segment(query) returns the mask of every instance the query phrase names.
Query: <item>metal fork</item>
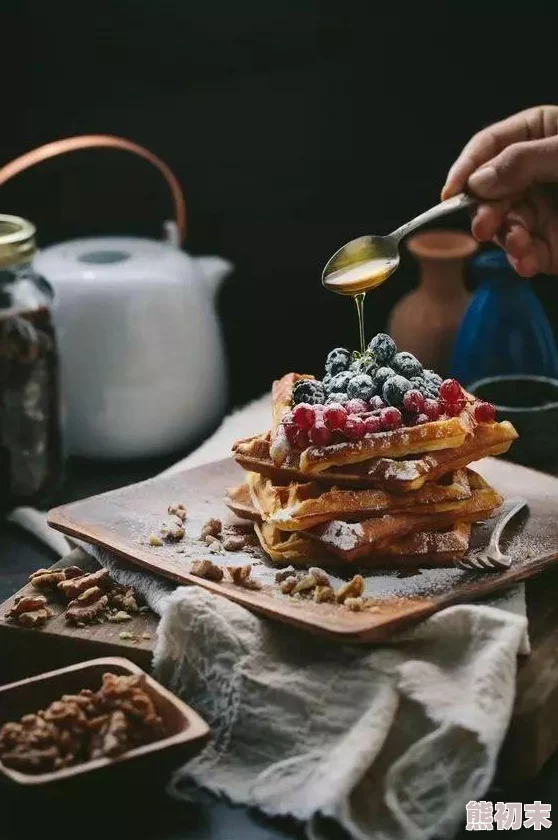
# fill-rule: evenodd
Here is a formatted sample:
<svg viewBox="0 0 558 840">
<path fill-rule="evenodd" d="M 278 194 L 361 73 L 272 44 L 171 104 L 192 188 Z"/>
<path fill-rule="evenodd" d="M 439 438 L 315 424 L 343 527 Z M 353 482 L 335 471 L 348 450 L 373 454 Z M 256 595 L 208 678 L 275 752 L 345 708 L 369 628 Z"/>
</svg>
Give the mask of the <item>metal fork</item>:
<svg viewBox="0 0 558 840">
<path fill-rule="evenodd" d="M 511 556 L 503 554 L 500 549 L 499 544 L 502 533 L 504 529 L 511 519 L 521 510 L 525 507 L 527 503 L 525 499 L 516 499 L 508 510 L 502 514 L 492 532 L 488 546 L 484 551 L 480 550 L 468 556 L 456 561 L 456 565 L 461 568 L 466 570 L 485 571 L 499 571 L 508 569 L 510 567 L 512 560 Z"/>
</svg>

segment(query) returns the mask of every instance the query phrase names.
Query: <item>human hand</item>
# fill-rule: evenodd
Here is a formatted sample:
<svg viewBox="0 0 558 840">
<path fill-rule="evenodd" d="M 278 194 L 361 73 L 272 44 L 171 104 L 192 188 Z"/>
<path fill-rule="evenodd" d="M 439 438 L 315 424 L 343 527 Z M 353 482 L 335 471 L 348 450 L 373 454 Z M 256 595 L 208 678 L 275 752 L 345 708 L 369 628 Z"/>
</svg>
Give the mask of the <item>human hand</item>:
<svg viewBox="0 0 558 840">
<path fill-rule="evenodd" d="M 505 250 L 510 263 L 521 276 L 529 277 L 539 273 L 558 274 L 558 106 L 539 106 L 521 112 L 479 132 L 469 141 L 450 170 L 441 197 L 446 199 L 466 189 L 479 199 L 472 223 L 472 234 L 480 241 L 494 241 Z"/>
</svg>

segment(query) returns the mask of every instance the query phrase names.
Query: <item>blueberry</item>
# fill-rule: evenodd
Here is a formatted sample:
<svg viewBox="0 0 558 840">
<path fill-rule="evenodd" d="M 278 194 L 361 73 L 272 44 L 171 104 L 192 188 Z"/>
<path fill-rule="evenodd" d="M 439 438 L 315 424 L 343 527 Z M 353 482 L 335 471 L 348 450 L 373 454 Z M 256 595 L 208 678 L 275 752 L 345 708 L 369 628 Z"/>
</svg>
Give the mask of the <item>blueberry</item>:
<svg viewBox="0 0 558 840">
<path fill-rule="evenodd" d="M 345 371 L 349 368 L 351 357 L 350 351 L 344 348 L 335 348 L 328 354 L 325 366 L 326 372 L 332 376 L 343 371 Z"/>
<path fill-rule="evenodd" d="M 425 397 L 432 398 L 436 398 L 438 395 L 438 389 L 433 386 L 424 376 L 415 376 L 410 380 L 415 388 L 421 392 Z"/>
<path fill-rule="evenodd" d="M 386 334 L 379 333 L 371 340 L 368 346 L 368 349 L 374 356 L 378 365 L 386 365 L 390 364 L 397 351 L 396 345 L 392 338 Z"/>
<path fill-rule="evenodd" d="M 326 401 L 326 405 L 333 403 L 339 403 L 343 405 L 349 401 L 349 397 L 347 393 L 343 392 L 331 392 Z"/>
<path fill-rule="evenodd" d="M 321 382 L 317 380 L 308 380 L 304 379 L 297 382 L 294 387 L 293 392 L 293 405 L 303 402 L 313 405 L 320 404 L 324 404 L 325 398 L 325 393 Z"/>
<path fill-rule="evenodd" d="M 425 369 L 423 375 L 426 381 L 437 389 L 438 389 L 442 383 L 443 379 L 438 374 L 431 370 Z"/>
<path fill-rule="evenodd" d="M 331 384 L 333 377 L 329 375 L 325 375 L 322 381 L 322 385 L 326 394 L 328 394 L 330 390 Z"/>
<path fill-rule="evenodd" d="M 367 355 L 365 355 L 353 361 L 350 366 L 350 370 L 357 374 L 365 374 L 372 377 L 377 369 L 377 365 L 373 358 Z"/>
<path fill-rule="evenodd" d="M 347 391 L 350 398 L 358 398 L 367 401 L 373 397 L 375 393 L 375 384 L 373 379 L 366 374 L 356 374 L 349 384 Z"/>
<path fill-rule="evenodd" d="M 375 388 L 377 393 L 381 395 L 383 386 L 387 380 L 391 377 L 395 376 L 395 372 L 392 368 L 384 366 L 377 369 L 374 375 Z"/>
<path fill-rule="evenodd" d="M 405 377 L 398 375 L 388 378 L 383 387 L 383 398 L 387 404 L 398 407 L 402 405 L 404 396 L 406 392 L 414 388 L 413 384 Z"/>
<path fill-rule="evenodd" d="M 420 362 L 416 358 L 415 356 L 407 352 L 400 352 L 395 355 L 392 363 L 395 370 L 403 376 L 409 379 L 412 377 L 419 376 L 423 373 L 423 368 Z"/>
<path fill-rule="evenodd" d="M 329 392 L 347 392 L 349 383 L 352 379 L 355 373 L 348 371 L 343 371 L 343 372 L 336 374 L 331 380 L 329 384 Z"/>
</svg>

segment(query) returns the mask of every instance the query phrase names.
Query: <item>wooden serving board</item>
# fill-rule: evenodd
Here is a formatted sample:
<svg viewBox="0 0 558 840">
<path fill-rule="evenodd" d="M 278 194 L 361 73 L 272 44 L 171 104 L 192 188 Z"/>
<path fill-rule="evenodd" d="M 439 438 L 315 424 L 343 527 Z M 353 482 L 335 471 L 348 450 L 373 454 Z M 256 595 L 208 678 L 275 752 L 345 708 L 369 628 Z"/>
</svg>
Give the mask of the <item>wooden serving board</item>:
<svg viewBox="0 0 558 840">
<path fill-rule="evenodd" d="M 530 655 L 519 658 L 515 707 L 500 758 L 497 782 L 511 784 L 534 778 L 558 745 L 558 600 L 555 595 L 558 590 L 558 566 L 527 582 L 527 606 L 531 647 Z M 120 638 L 119 625 L 103 624 L 80 628 L 70 627 L 60 614 L 41 629 L 28 629 L 4 620 L 17 595 L 34 593 L 33 588 L 28 584 L 0 605 L 0 661 L 2 665 L 0 683 L 10 682 L 32 676 L 41 672 L 108 655 L 123 656 L 132 660 L 146 671 L 150 671 L 158 617 L 150 611 L 121 626 L 135 635 L 133 640 Z M 55 564 L 52 569 L 74 564 L 88 570 L 95 570 L 99 565 L 79 549 L 75 549 L 67 557 Z M 145 632 L 150 638 L 142 638 Z"/>
<path fill-rule="evenodd" d="M 16 597 L 24 595 L 37 595 L 37 589 L 28 584 L 0 605 L 0 683 L 13 682 L 43 671 L 63 667 L 78 662 L 102 656 L 121 656 L 131 660 L 145 670 L 149 672 L 155 640 L 158 617 L 150 610 L 132 616 L 129 621 L 120 623 L 103 622 L 80 627 L 69 625 L 65 618 L 64 612 L 67 601 L 54 592 L 43 592 L 47 597 L 49 607 L 54 614 L 42 628 L 26 628 L 7 618 Z M 77 547 L 64 558 L 53 565 L 54 570 L 75 564 L 87 572 L 98 570 L 99 566 L 95 560 Z M 130 634 L 128 638 L 121 638 L 121 633 Z"/>
<path fill-rule="evenodd" d="M 330 575 L 335 586 L 360 571 L 366 580 L 366 595 L 375 601 L 375 608 L 354 613 L 339 605 L 318 604 L 306 599 L 296 600 L 281 594 L 274 582 L 275 569 L 264 552 L 209 555 L 207 547 L 197 541 L 204 522 L 210 517 L 232 519 L 223 501 L 226 488 L 242 481 L 242 474 L 231 458 L 165 477 L 157 478 L 51 510 L 49 523 L 58 530 L 109 550 L 151 571 L 180 583 L 200 585 L 269 617 L 346 642 L 370 643 L 380 641 L 451 604 L 478 599 L 542 572 L 558 559 L 558 479 L 501 460 L 487 459 L 477 465 L 480 472 L 507 498 L 522 496 L 528 500 L 529 510 L 509 526 L 504 546 L 514 559 L 509 571 L 481 574 L 453 569 L 421 569 L 399 576 L 395 570 L 360 570 L 350 563 Z M 191 559 L 209 557 L 216 563 L 227 565 L 250 562 L 253 567 L 252 577 L 262 582 L 262 591 L 246 591 L 230 582 L 213 583 L 188 574 Z M 183 543 L 150 547 L 147 535 L 158 531 L 169 504 L 175 500 L 186 504 L 188 537 Z M 481 545 L 488 540 L 487 527 L 478 526 L 475 533 L 476 542 Z"/>
</svg>

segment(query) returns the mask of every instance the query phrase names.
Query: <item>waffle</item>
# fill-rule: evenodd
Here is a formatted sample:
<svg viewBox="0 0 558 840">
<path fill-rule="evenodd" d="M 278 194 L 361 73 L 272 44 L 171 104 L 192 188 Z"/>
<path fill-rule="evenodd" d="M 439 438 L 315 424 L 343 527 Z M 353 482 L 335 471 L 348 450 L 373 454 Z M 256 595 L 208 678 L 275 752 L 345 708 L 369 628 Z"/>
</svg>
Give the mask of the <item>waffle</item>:
<svg viewBox="0 0 558 840">
<path fill-rule="evenodd" d="M 471 490 L 466 473 L 462 470 L 449 475 L 437 482 L 430 482 L 414 493 L 397 495 L 381 490 L 351 490 L 334 487 L 325 489 L 315 481 L 303 484 L 293 482 L 287 485 L 274 485 L 270 480 L 253 472 L 246 476 L 252 502 L 262 519 L 271 523 L 281 530 L 292 531 L 304 530 L 333 519 L 342 519 L 348 521 L 360 521 L 383 512 L 436 513 L 455 510 L 459 502 L 470 498 Z"/>
<path fill-rule="evenodd" d="M 246 472 L 246 482 L 228 492 L 227 505 L 240 517 L 253 520 L 258 540 L 273 562 L 333 566 L 357 561 L 359 565 L 447 565 L 462 557 L 468 549 L 471 525 L 490 517 L 502 502 L 501 496 L 467 465 L 481 458 L 506 452 L 518 435 L 510 422 L 476 422 L 472 396 L 466 394 L 466 404 L 459 416 L 367 435 L 357 441 L 344 441 L 321 447 L 311 446 L 299 453 L 290 446 L 282 425 L 283 416 L 292 408 L 292 391 L 297 381 L 314 377 L 290 373 L 273 384 L 272 428 L 268 433 L 236 442 L 233 448 L 235 460 Z"/>
<path fill-rule="evenodd" d="M 476 424 L 467 406 L 458 416 L 443 420 L 432 421 L 415 427 L 402 427 L 394 430 L 368 435 L 357 441 L 346 441 L 321 447 L 311 446 L 302 452 L 300 459 L 300 470 L 306 474 L 320 472 L 336 466 L 343 466 L 382 457 L 398 458 L 420 453 L 459 447 L 464 443 L 467 435 L 471 434 Z M 273 426 L 270 450 L 272 461 L 280 467 L 288 458 L 290 447 L 280 422 L 285 413 L 290 410 L 294 385 L 300 378 L 310 378 L 296 374 L 288 374 L 274 383 L 272 391 L 273 409 Z"/>
<path fill-rule="evenodd" d="M 488 456 L 495 456 L 506 453 L 518 434 L 508 421 L 478 424 L 460 447 L 422 454 L 420 457 L 401 459 L 384 457 L 320 471 L 310 476 L 300 469 L 300 453 L 289 450 L 282 465 L 278 466 L 273 462 L 270 452 L 271 445 L 269 433 L 238 441 L 233 445 L 233 454 L 238 464 L 247 471 L 255 472 L 268 477 L 278 484 L 293 481 L 316 481 L 328 486 L 350 487 L 357 489 L 371 487 L 402 493 L 417 490 L 429 481 L 437 481 L 445 474 L 462 468 L 475 461 Z"/>
<path fill-rule="evenodd" d="M 305 532 L 305 536 L 319 542 L 328 553 L 335 553 L 347 563 L 367 556 L 371 551 L 380 552 L 385 548 L 385 553 L 390 554 L 390 544 L 397 543 L 409 535 L 423 532 L 442 531 L 452 528 L 456 518 L 455 510 L 428 515 L 398 514 L 387 514 L 357 523 L 349 523 L 345 521 L 330 521 Z M 471 498 L 465 503 L 461 504 L 458 515 L 460 523 L 470 524 L 489 518 L 502 503 L 502 498 L 478 475 L 469 471 L 471 482 Z"/>
<path fill-rule="evenodd" d="M 389 565 L 406 566 L 447 565 L 464 556 L 468 548 L 471 526 L 467 523 L 456 523 L 442 531 L 426 531 L 410 534 L 390 544 L 373 547 L 368 546 L 367 552 L 358 556 L 360 567 Z M 350 555 L 345 556 L 325 550 L 320 544 L 304 535 L 296 533 L 287 534 L 268 523 L 254 526 L 261 545 L 273 562 L 280 564 L 295 563 L 299 565 L 311 565 L 318 562 L 321 567 L 328 568 L 340 565 L 340 555 L 345 562 L 351 562 Z"/>
</svg>

